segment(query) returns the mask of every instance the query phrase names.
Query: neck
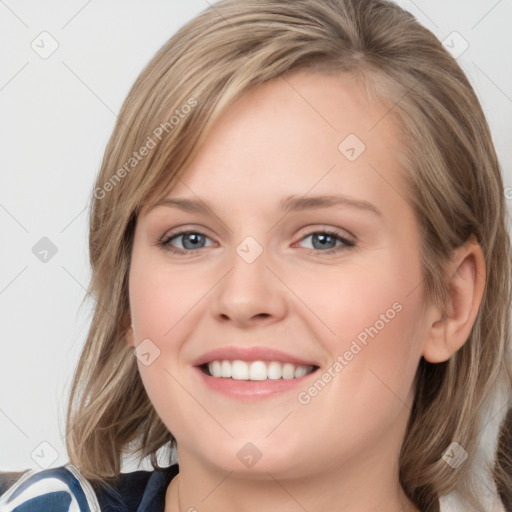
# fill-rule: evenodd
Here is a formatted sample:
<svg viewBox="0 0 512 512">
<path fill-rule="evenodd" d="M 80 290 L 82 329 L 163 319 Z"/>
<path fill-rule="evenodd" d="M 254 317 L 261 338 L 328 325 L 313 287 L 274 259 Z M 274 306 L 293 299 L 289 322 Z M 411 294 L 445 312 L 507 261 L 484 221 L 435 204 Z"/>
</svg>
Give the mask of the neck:
<svg viewBox="0 0 512 512">
<path fill-rule="evenodd" d="M 180 472 L 168 488 L 166 496 L 166 512 L 188 512 L 195 511 L 208 512 L 218 510 L 244 512 L 254 512 L 264 510 L 270 512 L 295 512 L 299 510 L 330 512 L 419 512 L 417 508 L 405 495 L 398 481 L 398 464 L 391 466 L 388 460 L 382 457 L 366 458 L 363 463 L 353 460 L 348 461 L 343 468 L 326 467 L 321 471 L 302 477 L 288 478 L 284 475 L 276 475 L 269 471 L 260 471 L 249 476 L 232 471 L 224 471 L 206 465 L 184 450 L 179 450 Z"/>
</svg>

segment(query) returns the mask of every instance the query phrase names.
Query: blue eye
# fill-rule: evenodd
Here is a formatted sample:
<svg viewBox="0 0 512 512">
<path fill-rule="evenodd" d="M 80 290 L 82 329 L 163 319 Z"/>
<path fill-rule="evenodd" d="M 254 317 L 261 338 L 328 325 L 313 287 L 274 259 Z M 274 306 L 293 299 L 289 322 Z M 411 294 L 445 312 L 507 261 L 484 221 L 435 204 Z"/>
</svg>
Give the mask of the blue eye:
<svg viewBox="0 0 512 512">
<path fill-rule="evenodd" d="M 164 239 L 160 244 L 165 249 L 178 254 L 183 254 L 195 250 L 201 249 L 205 247 L 204 242 L 209 239 L 204 235 L 195 231 L 184 231 L 170 236 Z M 182 248 L 171 245 L 172 242 L 178 239 L 182 239 Z"/>
<path fill-rule="evenodd" d="M 214 244 L 206 244 L 207 240 L 212 241 L 205 235 L 196 231 L 183 231 L 168 236 L 158 243 L 162 248 L 175 254 L 189 254 L 193 252 Z M 309 249 L 318 254 L 329 254 L 342 251 L 355 246 L 355 242 L 351 241 L 334 231 L 323 230 L 321 231 L 315 231 L 303 237 L 300 241 L 301 242 L 311 237 L 313 247 Z M 173 242 L 177 240 L 181 240 L 181 247 L 176 247 Z"/>
<path fill-rule="evenodd" d="M 335 231 L 317 231 L 309 234 L 302 238 L 301 242 L 311 237 L 313 246 L 312 249 L 316 252 L 328 254 L 352 247 L 356 244 L 355 243 L 343 237 Z M 339 241 L 341 245 L 336 245 Z"/>
</svg>

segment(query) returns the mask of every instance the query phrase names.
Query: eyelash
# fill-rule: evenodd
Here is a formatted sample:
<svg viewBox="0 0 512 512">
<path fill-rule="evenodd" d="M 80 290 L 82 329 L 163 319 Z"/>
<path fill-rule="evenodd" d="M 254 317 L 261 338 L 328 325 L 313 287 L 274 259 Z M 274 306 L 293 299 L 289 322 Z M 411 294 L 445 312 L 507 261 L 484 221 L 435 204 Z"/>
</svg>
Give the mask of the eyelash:
<svg viewBox="0 0 512 512">
<path fill-rule="evenodd" d="M 344 245 L 326 250 L 308 249 L 310 251 L 316 254 L 323 254 L 321 255 L 336 253 L 342 250 L 346 250 L 355 247 L 355 242 L 347 239 L 335 231 L 329 230 L 317 230 L 309 233 L 302 237 L 299 242 L 301 242 L 313 235 L 318 234 L 327 235 L 332 237 L 341 242 Z M 205 248 L 205 247 L 197 249 L 180 249 L 172 246 L 171 241 L 182 236 L 193 234 L 204 236 L 206 238 L 210 238 L 200 232 L 192 230 L 182 231 L 170 235 L 159 241 L 157 245 L 163 249 L 172 253 L 182 255 L 189 254 Z"/>
</svg>

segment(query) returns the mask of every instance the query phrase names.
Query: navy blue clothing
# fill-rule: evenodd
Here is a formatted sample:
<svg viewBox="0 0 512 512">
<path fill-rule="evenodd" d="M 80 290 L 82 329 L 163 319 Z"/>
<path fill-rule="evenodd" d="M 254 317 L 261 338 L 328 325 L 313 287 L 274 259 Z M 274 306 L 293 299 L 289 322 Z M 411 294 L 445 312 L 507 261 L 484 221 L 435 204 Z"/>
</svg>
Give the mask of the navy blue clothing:
<svg viewBox="0 0 512 512">
<path fill-rule="evenodd" d="M 167 488 L 172 478 L 178 474 L 179 468 L 177 464 L 152 471 L 140 470 L 128 473 L 122 473 L 109 485 L 100 485 L 93 481 L 87 481 L 73 465 L 69 464 L 64 466 L 42 470 L 33 470 L 15 473 L 0 473 L 0 512 L 163 512 L 165 507 L 165 496 Z"/>
</svg>

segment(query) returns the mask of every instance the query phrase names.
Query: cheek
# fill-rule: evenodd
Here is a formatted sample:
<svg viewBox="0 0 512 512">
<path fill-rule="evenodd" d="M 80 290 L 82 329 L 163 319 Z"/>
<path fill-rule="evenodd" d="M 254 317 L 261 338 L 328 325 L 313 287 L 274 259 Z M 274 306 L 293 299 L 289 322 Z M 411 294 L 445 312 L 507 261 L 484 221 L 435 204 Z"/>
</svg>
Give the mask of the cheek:
<svg viewBox="0 0 512 512">
<path fill-rule="evenodd" d="M 353 268 L 334 284 L 328 288 L 329 306 L 321 310 L 326 323 L 335 334 L 323 334 L 322 339 L 331 356 L 331 361 L 341 362 L 332 373 L 337 375 L 332 380 L 333 401 L 338 394 L 342 401 L 346 400 L 363 412 L 367 406 L 376 407 L 384 413 L 386 408 L 391 411 L 409 400 L 415 373 L 421 355 L 423 334 L 422 316 L 421 269 L 416 255 L 404 253 L 400 255 L 390 253 Z"/>
<path fill-rule="evenodd" d="M 134 255 L 129 283 L 130 309 L 137 336 L 136 342 L 146 338 L 154 339 L 157 344 L 170 339 L 183 320 L 186 321 L 197 302 L 206 291 L 200 287 L 201 279 L 192 277 L 189 272 L 175 270 L 171 272 L 165 263 L 145 260 L 142 266 L 138 257 Z"/>
<path fill-rule="evenodd" d="M 329 350 L 332 355 L 332 363 L 322 372 L 309 388 L 301 389 L 297 397 L 298 406 L 296 418 L 300 418 L 304 424 L 310 424 L 311 418 L 315 418 L 314 430 L 322 436 L 322 432 L 332 432 L 328 440 L 330 447 L 338 445 L 340 451 L 358 450 L 362 447 L 376 447 L 385 437 L 389 443 L 390 436 L 402 435 L 396 428 L 397 422 L 404 425 L 412 407 L 414 378 L 420 357 L 418 329 L 418 309 L 412 300 L 396 300 L 398 294 L 383 290 L 381 294 L 372 295 L 366 302 L 365 308 L 350 304 L 338 318 L 337 328 L 339 333 L 329 344 Z M 346 439 L 350 439 L 350 447 L 346 445 Z"/>
<path fill-rule="evenodd" d="M 402 248 L 402 254 L 385 248 L 379 253 L 351 265 L 319 267 L 314 273 L 306 271 L 282 272 L 284 280 L 295 293 L 283 298 L 290 306 L 290 315 L 299 322 L 301 332 L 309 332 L 311 339 L 317 339 L 330 356 L 325 362 L 330 366 L 340 355 L 343 359 L 341 371 L 332 370 L 329 383 L 310 395 L 307 405 L 297 399 L 294 403 L 293 426 L 311 429 L 321 438 L 328 431 L 333 442 L 352 438 L 354 447 L 364 445 L 381 434 L 407 406 L 415 371 L 419 360 L 421 287 L 421 275 L 416 253 Z M 186 375 L 181 373 L 180 358 L 181 348 L 196 331 L 209 332 L 208 313 L 214 296 L 209 294 L 220 274 L 205 267 L 201 273 L 193 272 L 188 268 L 170 271 L 167 265 L 133 255 L 130 277 L 130 303 L 137 344 L 149 337 L 158 347 L 162 355 L 149 366 L 139 365 L 140 374 L 149 397 L 163 421 L 177 438 L 187 440 L 189 425 L 199 425 L 209 420 L 179 382 L 186 383 Z M 208 398 L 194 392 L 195 399 L 202 403 Z M 300 442 L 301 431 L 288 436 L 297 436 L 296 443 Z M 333 429 L 333 423 L 340 426 L 339 431 Z M 242 420 L 233 423 L 244 426 Z"/>
<path fill-rule="evenodd" d="M 393 250 L 387 246 L 363 259 L 354 258 L 355 263 L 339 268 L 339 272 L 332 273 L 314 281 L 309 278 L 310 285 L 303 288 L 302 293 L 313 310 L 319 314 L 331 331 L 331 336 L 327 336 L 324 328 L 322 337 L 336 354 L 354 339 L 358 339 L 364 345 L 374 339 L 379 341 L 374 350 L 396 348 L 390 355 L 401 352 L 401 346 L 410 347 L 408 341 L 417 329 L 422 302 L 421 291 L 422 275 L 418 255 L 414 249 L 404 248 Z"/>
<path fill-rule="evenodd" d="M 189 333 L 193 331 L 197 313 L 201 306 L 197 303 L 208 291 L 207 280 L 199 276 L 190 276 L 191 272 L 177 271 L 170 272 L 168 266 L 152 259 L 150 254 L 139 254 L 135 248 L 133 255 L 129 281 L 130 309 L 134 328 L 135 346 L 147 339 L 151 340 L 150 351 L 157 356 L 147 365 L 138 359 L 139 373 L 149 398 L 162 421 L 177 437 L 186 436 L 186 426 L 191 421 L 200 424 L 204 419 L 197 407 L 197 403 L 187 391 L 180 365 L 181 346 L 186 342 Z"/>
</svg>

